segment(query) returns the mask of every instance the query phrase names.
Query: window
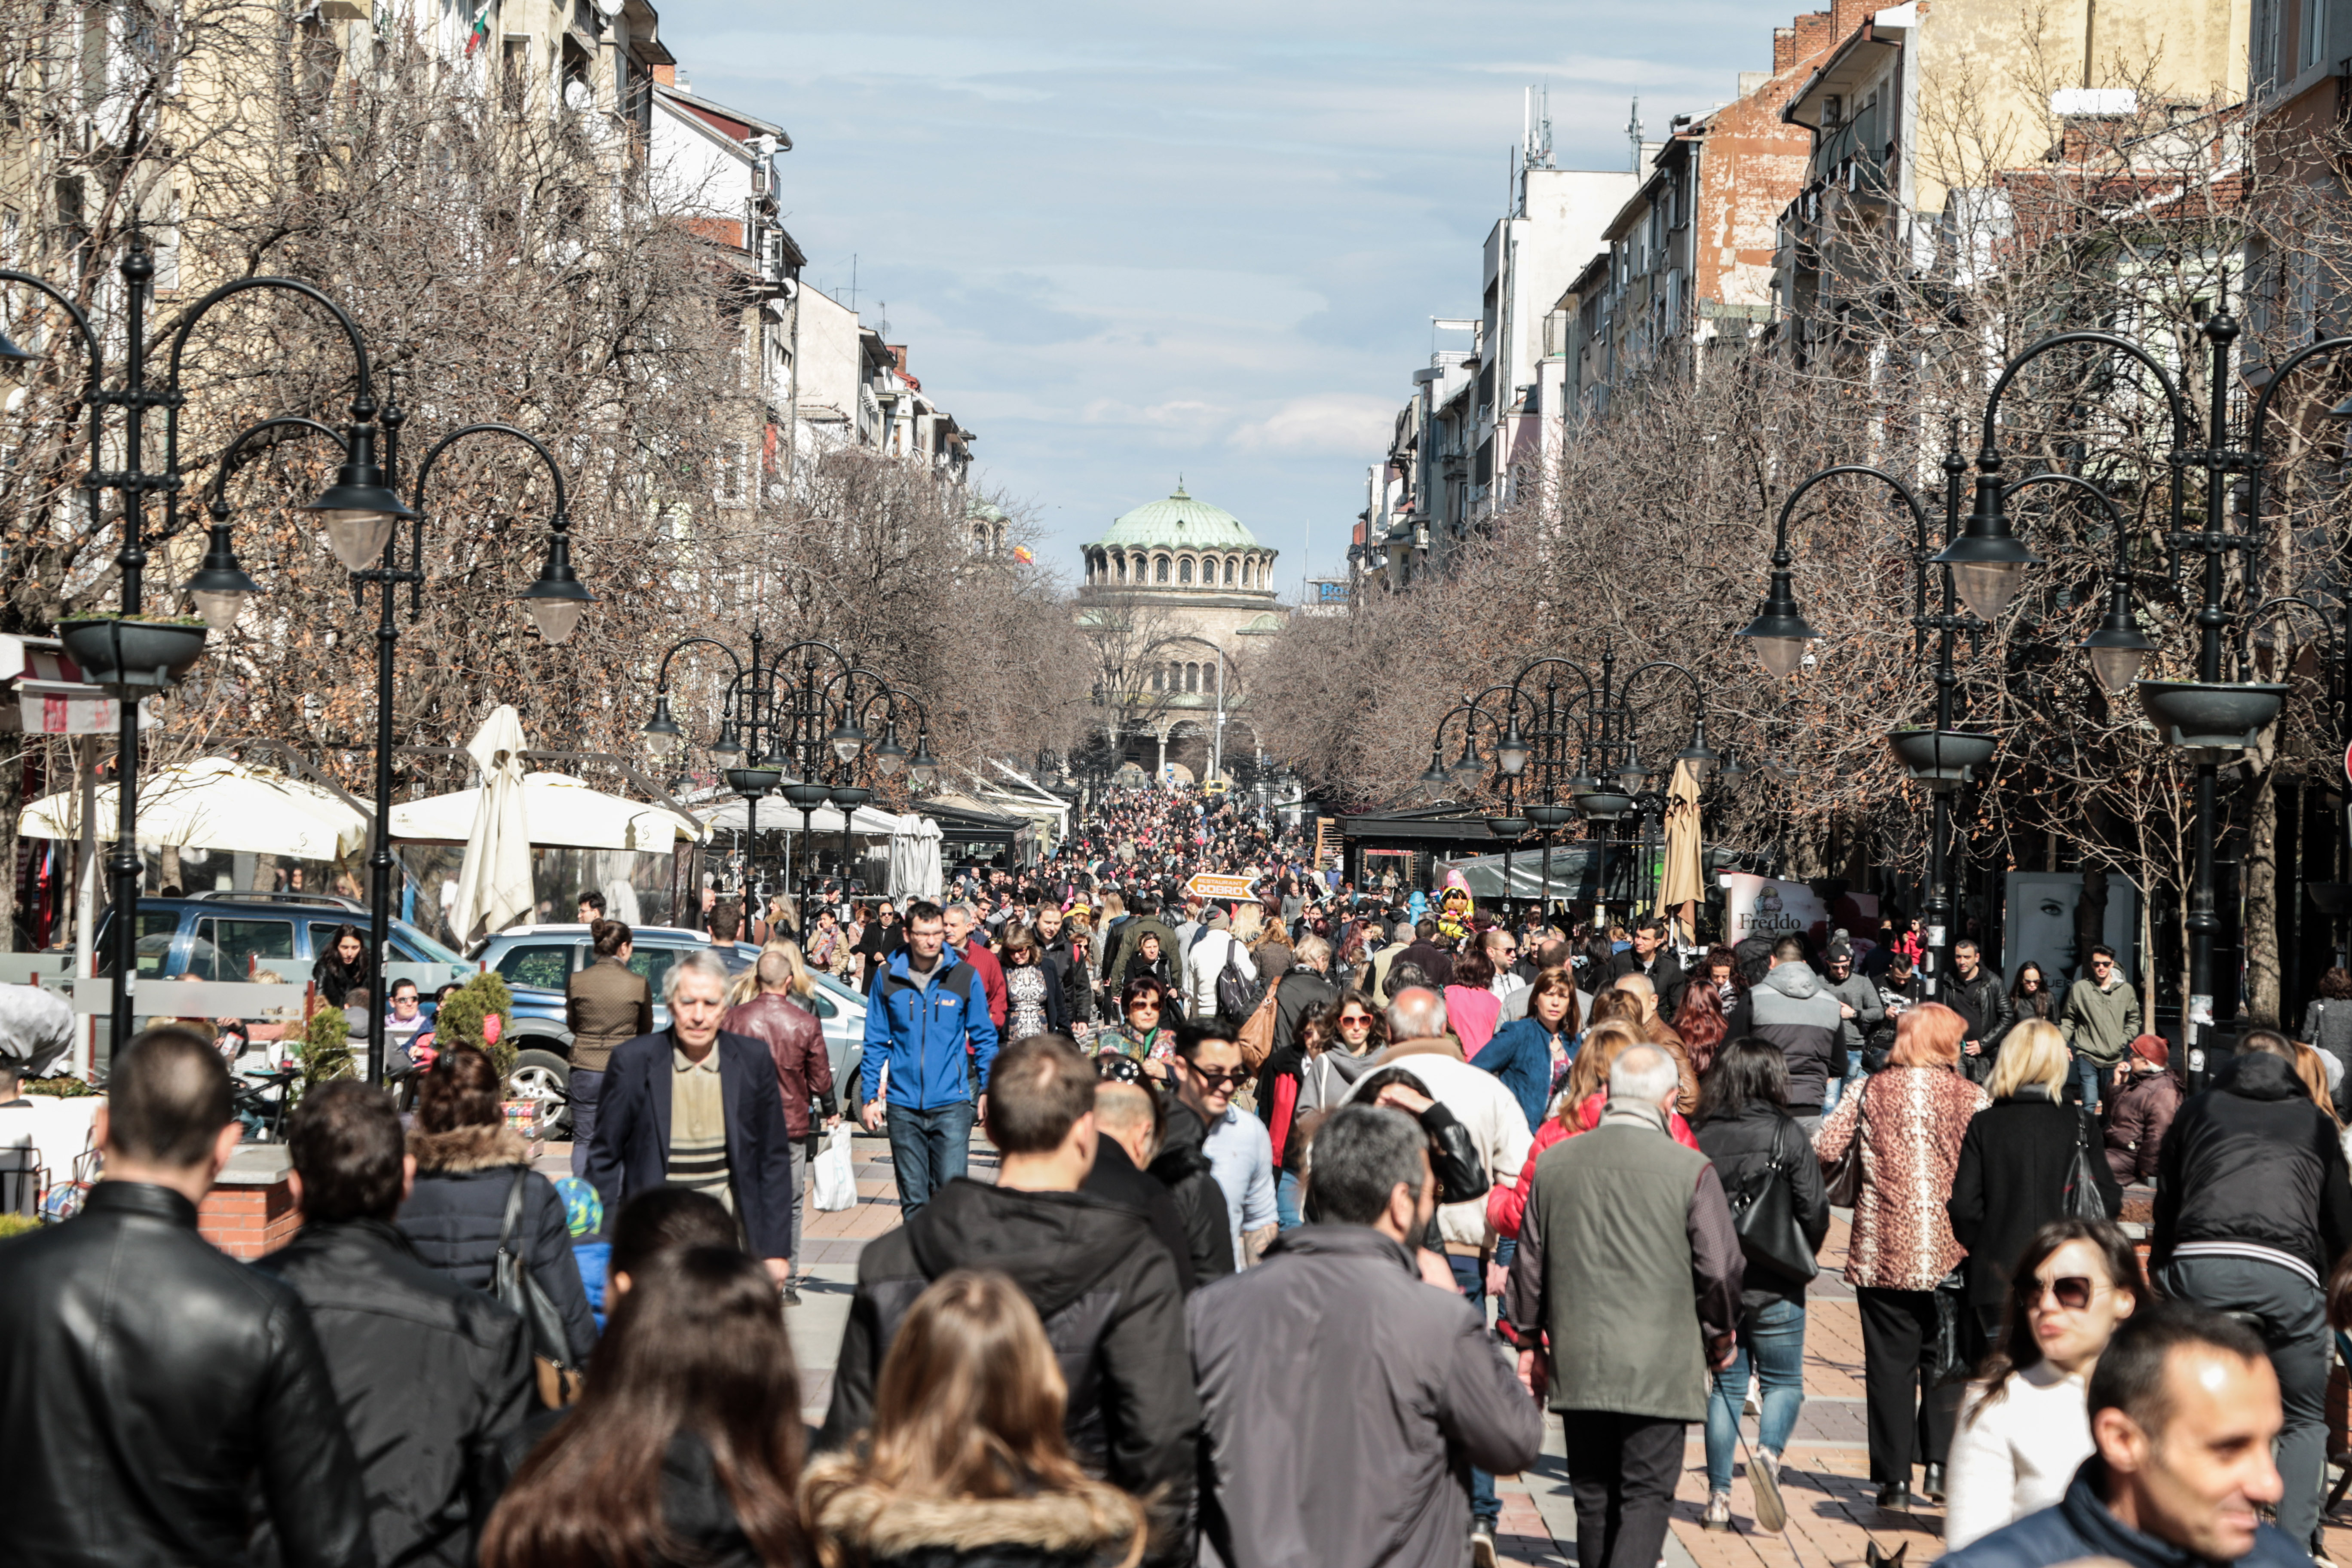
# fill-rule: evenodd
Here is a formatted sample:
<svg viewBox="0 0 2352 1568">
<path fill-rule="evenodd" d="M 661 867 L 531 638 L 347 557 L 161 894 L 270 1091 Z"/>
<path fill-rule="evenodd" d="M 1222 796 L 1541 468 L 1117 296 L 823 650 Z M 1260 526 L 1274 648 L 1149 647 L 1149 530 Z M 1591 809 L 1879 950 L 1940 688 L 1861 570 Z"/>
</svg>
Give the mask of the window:
<svg viewBox="0 0 2352 1568">
<path fill-rule="evenodd" d="M 1230 586 L 1235 584 L 1236 562 L 1232 558 L 1227 558 L 1224 563 L 1223 574 L 1224 584 Z"/>
<path fill-rule="evenodd" d="M 1170 560 L 1164 556 L 1157 560 L 1156 579 L 1157 583 L 1165 584 L 1170 581 Z"/>
<path fill-rule="evenodd" d="M 1242 567 L 1241 585 L 1244 587 L 1251 585 L 1252 580 L 1252 562 L 1244 561 Z"/>
<path fill-rule="evenodd" d="M 162 977 L 176 935 L 180 918 L 178 910 L 157 911 L 142 911 L 139 914 L 136 944 L 136 972 L 141 976 Z M 109 962 L 110 943 L 102 943 L 99 950 L 99 973 L 111 973 L 111 966 Z"/>
<path fill-rule="evenodd" d="M 1179 581 L 1181 584 L 1190 585 L 1193 580 L 1193 561 L 1190 558 L 1184 558 L 1179 563 Z"/>
<path fill-rule="evenodd" d="M 1196 663 L 1188 662 L 1184 666 L 1184 687 L 1187 693 L 1197 693 L 1200 689 L 1200 666 Z"/>
<path fill-rule="evenodd" d="M 1116 576 L 1118 581 L 1121 583 L 1127 582 L 1129 574 L 1127 559 L 1123 554 L 1116 558 Z"/>
<path fill-rule="evenodd" d="M 646 979 L 655 998 L 661 997 L 667 972 L 678 955 L 679 950 L 661 947 L 638 947 L 634 950 L 627 966 L 631 972 Z M 568 978 L 556 983 L 562 985 L 568 984 Z"/>
<path fill-rule="evenodd" d="M 2298 73 L 2320 62 L 2325 51 L 2326 5 L 2324 0 L 2300 0 L 2296 61 Z"/>
<path fill-rule="evenodd" d="M 809 997 L 794 999 L 822 1020 L 830 1019 L 839 1015 L 839 1008 L 823 986 L 819 985 Z"/>
<path fill-rule="evenodd" d="M 197 924 L 198 949 L 210 948 L 205 956 L 211 970 L 202 977 L 225 982 L 245 982 L 260 968 L 291 964 L 295 955 L 293 926 L 291 921 L 205 919 Z M 190 972 L 202 973 L 192 955 Z M 321 933 L 334 928 L 320 925 Z"/>
<path fill-rule="evenodd" d="M 1150 677 L 1150 689 L 1155 692 L 1164 690 L 1165 673 L 1163 669 L 1155 667 Z"/>
<path fill-rule="evenodd" d="M 559 991 L 565 989 L 572 970 L 572 944 L 520 945 L 509 951 L 499 961 L 496 970 L 511 986 Z"/>
</svg>

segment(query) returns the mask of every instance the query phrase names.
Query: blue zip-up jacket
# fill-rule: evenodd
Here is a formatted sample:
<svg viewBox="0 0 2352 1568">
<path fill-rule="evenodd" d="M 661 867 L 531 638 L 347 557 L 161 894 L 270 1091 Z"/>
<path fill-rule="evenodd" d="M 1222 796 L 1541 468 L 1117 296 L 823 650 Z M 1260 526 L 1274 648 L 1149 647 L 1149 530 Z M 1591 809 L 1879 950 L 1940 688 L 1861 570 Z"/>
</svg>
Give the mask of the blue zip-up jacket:
<svg viewBox="0 0 2352 1568">
<path fill-rule="evenodd" d="M 971 1100 L 973 1072 L 983 1093 L 999 1042 L 978 970 L 943 944 L 939 965 L 927 992 L 910 973 L 908 950 L 894 954 L 877 979 L 867 1000 L 861 1072 L 864 1099 L 871 1102 L 879 1097 L 885 1061 L 889 1068 L 889 1103 L 925 1111 Z"/>
</svg>

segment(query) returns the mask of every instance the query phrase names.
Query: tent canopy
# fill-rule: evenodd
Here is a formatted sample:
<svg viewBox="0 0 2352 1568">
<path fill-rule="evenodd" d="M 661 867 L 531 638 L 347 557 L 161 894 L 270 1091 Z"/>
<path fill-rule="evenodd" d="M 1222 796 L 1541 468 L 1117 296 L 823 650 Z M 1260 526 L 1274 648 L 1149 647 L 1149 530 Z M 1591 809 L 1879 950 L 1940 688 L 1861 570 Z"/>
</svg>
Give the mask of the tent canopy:
<svg viewBox="0 0 2352 1568">
<path fill-rule="evenodd" d="M 856 836 L 888 837 L 911 831 L 911 824 L 919 818 L 902 817 L 869 805 L 854 807 L 850 831 Z M 803 820 L 801 809 L 778 797 L 761 800 L 756 820 L 760 831 L 802 832 Z M 749 814 L 745 800 L 735 798 L 694 810 L 707 830 L 745 831 Z M 842 814 L 835 807 L 816 807 L 807 819 L 811 834 L 838 836 L 843 830 Z"/>
<path fill-rule="evenodd" d="M 606 794 L 572 776 L 553 773 L 524 774 L 521 792 L 530 842 L 532 847 L 668 852 L 680 838 L 699 842 L 708 836 L 703 825 L 667 808 Z M 395 805 L 391 814 L 392 837 L 396 842 L 467 844 L 478 808 L 480 790 L 474 788 Z"/>
<path fill-rule="evenodd" d="M 310 861 L 333 861 L 357 854 L 368 842 L 372 819 L 338 795 L 315 784 L 218 757 L 206 757 L 153 771 L 141 779 L 136 835 L 141 846 L 274 855 Z M 79 791 L 68 790 L 34 801 L 23 811 L 18 828 L 23 836 L 69 840 L 81 837 Z M 118 816 L 119 785 L 108 784 L 96 791 L 96 837 L 111 837 Z"/>
</svg>

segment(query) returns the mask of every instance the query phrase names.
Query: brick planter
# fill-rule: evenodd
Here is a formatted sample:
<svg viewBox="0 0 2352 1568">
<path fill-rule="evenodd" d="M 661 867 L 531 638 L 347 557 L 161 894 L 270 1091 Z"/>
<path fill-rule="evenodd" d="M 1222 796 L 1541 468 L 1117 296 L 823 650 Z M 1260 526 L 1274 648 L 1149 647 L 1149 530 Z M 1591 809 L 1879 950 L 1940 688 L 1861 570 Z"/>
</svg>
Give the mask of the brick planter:
<svg viewBox="0 0 2352 1568">
<path fill-rule="evenodd" d="M 239 1149 L 199 1209 L 199 1234 L 230 1256 L 246 1261 L 258 1258 L 289 1241 L 301 1225 L 287 1178 L 288 1159 L 283 1146 L 258 1145 Z"/>
</svg>

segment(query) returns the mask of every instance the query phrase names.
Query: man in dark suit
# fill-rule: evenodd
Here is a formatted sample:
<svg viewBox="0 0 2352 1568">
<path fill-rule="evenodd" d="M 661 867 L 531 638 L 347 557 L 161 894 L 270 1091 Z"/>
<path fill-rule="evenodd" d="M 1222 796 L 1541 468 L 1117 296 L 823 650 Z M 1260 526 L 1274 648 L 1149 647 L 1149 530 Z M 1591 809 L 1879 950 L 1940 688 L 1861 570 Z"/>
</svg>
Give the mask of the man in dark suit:
<svg viewBox="0 0 2352 1568">
<path fill-rule="evenodd" d="M 627 1197 L 659 1186 L 678 1185 L 708 1193 L 731 1208 L 752 1255 L 762 1258 L 780 1288 L 791 1280 L 794 1199 L 790 1138 L 772 1061 L 761 1041 L 720 1031 L 728 972 L 716 952 L 699 949 L 677 959 L 665 976 L 665 1000 L 672 1016 L 669 1029 L 632 1038 L 614 1051 L 603 1089 L 587 1173 L 609 1213 L 617 1214 Z"/>
<path fill-rule="evenodd" d="M 1679 962 L 1668 945 L 1668 929 L 1664 920 L 1652 915 L 1637 921 L 1631 933 L 1631 948 L 1612 959 L 1604 985 L 1630 974 L 1640 974 L 1652 981 L 1661 1016 L 1669 1019 L 1679 1002 L 1685 977 Z"/>
</svg>

